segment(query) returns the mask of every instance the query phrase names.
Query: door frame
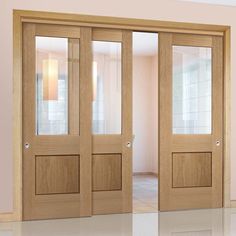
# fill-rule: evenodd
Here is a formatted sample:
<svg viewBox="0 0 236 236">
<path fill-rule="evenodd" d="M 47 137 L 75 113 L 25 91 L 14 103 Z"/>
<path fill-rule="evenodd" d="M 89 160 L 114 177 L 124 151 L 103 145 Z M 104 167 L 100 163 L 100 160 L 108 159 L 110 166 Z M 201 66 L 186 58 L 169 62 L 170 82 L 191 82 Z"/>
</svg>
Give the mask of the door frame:
<svg viewBox="0 0 236 236">
<path fill-rule="evenodd" d="M 224 119 L 223 168 L 223 207 L 231 207 L 230 192 L 230 121 L 230 105 L 231 101 L 230 90 L 230 56 L 231 52 L 230 39 L 231 26 L 213 25 L 190 23 L 175 22 L 152 20 L 136 19 L 112 17 L 96 16 L 46 12 L 34 11 L 14 10 L 13 13 L 13 112 L 13 176 L 14 185 L 13 208 L 13 213 L 7 214 L 7 220 L 18 221 L 22 221 L 22 163 L 23 149 L 22 122 L 23 118 L 22 107 L 22 37 L 23 22 L 63 25 L 84 26 L 103 28 L 120 29 L 127 29 L 135 31 L 158 32 L 184 33 L 189 34 L 212 35 L 222 36 L 224 40 L 224 56 L 223 60 L 224 66 Z M 0 214 L 0 221 L 4 221 L 5 218 L 3 214 Z"/>
</svg>

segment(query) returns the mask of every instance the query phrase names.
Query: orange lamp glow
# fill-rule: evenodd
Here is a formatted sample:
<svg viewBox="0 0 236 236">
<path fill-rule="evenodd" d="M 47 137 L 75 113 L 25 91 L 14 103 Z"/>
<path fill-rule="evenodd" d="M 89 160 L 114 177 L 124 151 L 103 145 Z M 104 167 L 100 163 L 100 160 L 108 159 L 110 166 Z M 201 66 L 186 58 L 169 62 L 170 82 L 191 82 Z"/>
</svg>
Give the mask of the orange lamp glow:
<svg viewBox="0 0 236 236">
<path fill-rule="evenodd" d="M 54 59 L 47 59 L 43 60 L 43 72 L 42 70 L 43 76 L 43 100 L 58 100 L 58 75 L 59 77 L 58 68 L 58 61 Z"/>
</svg>

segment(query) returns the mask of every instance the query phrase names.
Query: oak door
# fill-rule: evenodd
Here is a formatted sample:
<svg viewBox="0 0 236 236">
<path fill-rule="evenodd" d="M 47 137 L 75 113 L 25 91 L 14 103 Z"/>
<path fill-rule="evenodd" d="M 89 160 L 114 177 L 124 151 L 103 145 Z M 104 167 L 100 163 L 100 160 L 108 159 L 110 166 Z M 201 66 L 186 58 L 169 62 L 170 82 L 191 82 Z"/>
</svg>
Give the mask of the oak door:
<svg viewBox="0 0 236 236">
<path fill-rule="evenodd" d="M 95 214 L 132 212 L 132 55 L 132 33 L 128 31 L 54 25 L 32 24 L 26 23 L 24 27 L 23 36 L 23 143 L 24 147 L 23 168 L 23 220 L 88 216 Z"/>
<path fill-rule="evenodd" d="M 207 36 L 166 33 L 159 33 L 159 146 L 160 150 L 159 155 L 159 209 L 163 211 L 184 209 L 205 208 L 215 208 L 222 207 L 222 164 L 223 156 L 222 152 L 223 144 L 223 68 L 222 60 L 223 56 L 223 41 L 222 37 L 216 36 Z"/>
<path fill-rule="evenodd" d="M 24 147 L 23 156 L 23 220 L 88 216 L 92 215 L 91 174 L 91 152 L 92 148 L 91 121 L 92 73 L 91 58 L 91 29 L 82 27 L 35 24 L 23 24 L 23 142 Z"/>
<path fill-rule="evenodd" d="M 117 213 L 132 212 L 132 117 L 132 32 L 124 30 L 93 29 L 92 34 L 93 62 L 93 100 L 92 131 L 93 135 L 92 144 L 92 198 L 93 214 L 100 214 Z"/>
</svg>

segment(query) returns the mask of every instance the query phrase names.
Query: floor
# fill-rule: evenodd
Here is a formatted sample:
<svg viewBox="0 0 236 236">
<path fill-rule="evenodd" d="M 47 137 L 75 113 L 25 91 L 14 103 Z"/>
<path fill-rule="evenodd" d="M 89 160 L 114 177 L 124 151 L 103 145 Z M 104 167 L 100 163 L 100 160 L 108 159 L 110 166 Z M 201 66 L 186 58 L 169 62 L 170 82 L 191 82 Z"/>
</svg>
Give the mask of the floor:
<svg viewBox="0 0 236 236">
<path fill-rule="evenodd" d="M 155 213 L 129 214 L 122 214 L 98 216 L 94 216 L 89 218 L 58 220 L 50 220 L 25 222 L 3 223 L 0 224 L 0 236 L 236 236 L 236 209 L 213 209 L 211 210 L 204 210 L 182 211 L 177 212 Z"/>
<path fill-rule="evenodd" d="M 134 176 L 134 209 L 136 213 L 132 214 L 119 214 L 95 216 L 86 218 L 75 219 L 53 220 L 18 222 L 0 223 L 0 236 L 236 236 L 236 209 L 232 208 L 220 209 L 210 209 L 167 212 L 158 213 L 156 208 L 157 204 L 157 178 L 154 176 L 147 176 Z"/>
<path fill-rule="evenodd" d="M 141 174 L 137 175 L 133 175 L 133 212 L 136 213 L 141 213 L 158 212 L 158 191 L 157 193 L 158 187 L 158 181 L 156 176 L 154 175 L 146 175 Z"/>
</svg>

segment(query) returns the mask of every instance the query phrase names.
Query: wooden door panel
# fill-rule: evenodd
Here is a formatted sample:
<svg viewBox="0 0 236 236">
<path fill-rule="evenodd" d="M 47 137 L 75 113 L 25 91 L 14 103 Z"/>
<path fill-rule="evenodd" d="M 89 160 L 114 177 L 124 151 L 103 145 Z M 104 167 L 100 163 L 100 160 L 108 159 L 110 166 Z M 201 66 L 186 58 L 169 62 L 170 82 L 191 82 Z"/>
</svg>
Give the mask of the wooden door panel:
<svg viewBox="0 0 236 236">
<path fill-rule="evenodd" d="M 159 149 L 159 209 L 163 211 L 202 208 L 207 208 L 222 207 L 222 145 L 223 135 L 222 131 L 223 119 L 223 65 L 222 61 L 223 45 L 222 37 L 214 36 L 205 36 L 167 33 L 159 33 Z M 220 145 L 216 145 L 218 140 Z"/>
<path fill-rule="evenodd" d="M 108 191 L 121 190 L 122 188 L 122 155 L 118 154 L 96 154 L 94 155 L 93 156 L 93 165 L 92 163 L 93 169 L 93 191 Z"/>
<path fill-rule="evenodd" d="M 172 37 L 172 41 L 173 45 L 195 46 L 196 48 L 197 46 L 204 47 L 210 47 L 212 46 L 212 42 L 213 40 L 211 36 L 196 35 L 186 34 L 173 34 Z"/>
<path fill-rule="evenodd" d="M 30 214 L 25 212 L 24 216 L 24 220 L 43 219 L 49 219 L 68 218 L 79 217 L 80 207 L 82 203 L 81 200 L 80 196 L 82 196 L 78 193 L 74 193 L 72 194 L 58 194 L 40 195 L 36 195 L 34 199 L 34 202 L 33 207 Z"/>
<path fill-rule="evenodd" d="M 210 187 L 212 184 L 212 154 L 210 153 L 172 153 L 172 160 L 173 170 L 172 168 L 173 176 L 173 188 L 204 187 Z"/>
<path fill-rule="evenodd" d="M 80 40 L 77 38 L 70 38 L 68 48 L 69 46 L 69 51 L 68 55 L 69 59 L 68 65 L 69 71 L 70 80 L 69 85 L 69 95 L 68 93 L 69 99 L 69 133 L 72 135 L 76 135 L 78 136 L 80 132 L 80 82 L 82 82 L 78 79 L 80 76 L 80 58 L 79 60 L 80 54 Z M 77 147 L 79 142 L 79 140 L 78 139 L 77 142 Z M 82 45 L 83 44 L 83 40 L 81 40 Z M 62 145 L 65 146 L 67 145 Z"/>
<path fill-rule="evenodd" d="M 91 206 L 92 198 L 92 143 L 92 137 L 91 133 L 92 127 L 92 108 L 91 104 L 92 100 L 92 63 L 91 65 L 92 57 L 92 50 L 91 46 L 92 32 L 91 28 L 81 27 L 80 50 L 80 115 L 80 139 L 81 137 L 80 146 L 80 173 L 81 177 L 80 182 L 80 192 L 82 193 L 80 199 L 82 203 L 80 207 L 80 214 L 83 216 L 92 216 L 92 204 Z"/>
<path fill-rule="evenodd" d="M 24 23 L 23 43 L 23 127 L 24 143 L 29 143 L 28 148 L 24 148 L 23 171 L 23 220 L 91 216 L 91 191 L 92 187 L 91 170 L 91 149 L 92 145 L 91 126 L 91 93 L 92 89 L 91 80 L 91 29 L 84 27 L 77 27 L 35 24 Z M 54 78 L 58 74 L 56 87 L 50 87 L 44 86 L 44 73 L 48 73 L 48 78 L 51 67 L 44 71 L 43 60 L 57 60 L 58 67 L 54 69 Z M 41 88 L 46 89 L 58 89 L 57 96 L 41 96 Z M 51 43 L 55 38 L 58 41 L 49 45 L 45 45 L 48 39 Z M 63 120 L 66 126 L 58 126 L 56 125 Z M 44 120 L 39 127 L 39 119 Z M 49 113 L 50 108 L 54 113 Z M 65 110 L 63 104 L 67 104 Z M 39 132 L 41 128 L 44 132 Z"/>
<path fill-rule="evenodd" d="M 34 142 L 35 144 L 34 149 L 35 155 L 56 155 L 58 154 L 65 155 L 77 153 L 80 153 L 80 145 L 77 144 L 80 143 L 80 137 L 78 136 L 67 136 L 61 135 L 63 136 L 35 136 L 34 138 Z"/>
<path fill-rule="evenodd" d="M 122 42 L 122 30 L 112 29 L 98 29 L 94 28 L 92 33 L 93 35 L 93 40 L 101 41 L 116 42 Z"/>
<path fill-rule="evenodd" d="M 58 194 L 79 193 L 79 183 L 80 179 L 79 172 L 80 174 L 79 163 L 79 156 L 36 156 L 35 170 L 36 174 L 36 195 L 45 194 Z"/>
<path fill-rule="evenodd" d="M 212 139 L 210 135 L 182 135 L 178 134 L 171 137 L 172 138 L 171 147 L 174 152 L 195 152 L 193 151 L 200 152 L 212 152 Z"/>
<path fill-rule="evenodd" d="M 114 99 L 116 95 L 118 100 L 122 100 L 116 107 L 121 105 L 121 109 L 114 110 L 114 105 L 109 106 L 104 103 L 104 114 L 104 127 L 109 129 L 100 131 L 93 134 L 93 148 L 92 146 L 93 160 L 92 164 L 93 172 L 93 214 L 104 214 L 117 213 L 132 212 L 132 147 L 126 145 L 128 141 L 132 142 L 132 32 L 124 30 L 93 29 L 93 39 L 97 46 L 97 42 L 101 43 L 101 46 L 110 45 L 119 49 L 121 53 L 104 55 L 99 54 L 99 50 L 94 47 L 94 61 L 97 62 L 98 72 L 98 77 L 100 80 L 109 81 L 117 79 L 115 90 L 111 91 L 106 89 L 107 87 L 111 88 L 113 84 L 108 85 L 104 82 L 103 86 L 104 90 L 103 95 L 106 101 L 112 100 L 115 105 Z M 112 119 L 116 121 L 117 129 L 110 129 L 112 123 Z M 110 68 L 110 72 L 105 71 L 105 69 L 101 72 L 102 68 Z M 116 60 L 116 68 L 111 67 Z M 115 70 L 117 74 L 108 74 Z M 103 111 L 100 109 L 100 115 Z M 101 59 L 103 63 L 99 63 Z M 116 116 L 112 116 L 115 112 Z M 117 120 L 118 115 L 120 119 Z M 120 121 L 121 119 L 121 128 L 120 125 Z"/>
<path fill-rule="evenodd" d="M 99 153 L 103 154 L 108 153 L 122 153 L 122 139 L 121 135 L 94 135 L 93 138 L 93 153 L 99 154 Z"/>
<path fill-rule="evenodd" d="M 95 214 L 132 212 L 132 146 L 125 144 L 132 141 L 132 32 L 128 31 L 103 29 L 102 30 L 85 27 L 48 25 L 25 23 L 23 37 L 24 41 L 23 50 L 23 110 L 24 116 L 23 120 L 24 138 L 25 143 L 23 165 L 23 216 L 24 220 L 89 216 Z M 119 68 L 122 80 L 120 88 L 120 117 L 122 124 L 121 131 L 107 134 L 92 135 L 92 104 L 94 100 L 94 95 L 92 75 L 92 37 L 98 41 L 119 43 L 122 51 Z M 45 46 L 40 40 L 49 40 L 55 39 L 65 43 L 60 52 L 56 51 L 61 44 L 55 42 Z M 56 111 L 55 104 L 61 102 L 60 109 Z M 36 50 L 40 45 L 43 49 L 39 54 Z M 57 113 L 52 116 L 49 112 L 50 108 Z M 117 119 L 110 111 L 110 117 Z M 61 127 L 56 125 L 61 122 L 64 118 Z M 54 65 L 54 70 L 47 67 Z M 49 80 L 52 75 L 53 83 Z M 110 63 L 114 68 L 114 61 Z M 68 114 L 62 114 L 62 110 Z M 63 104 L 67 104 L 65 108 Z"/>
<path fill-rule="evenodd" d="M 47 36 L 54 37 L 64 37 L 73 38 L 77 39 L 80 38 L 80 27 L 72 26 L 68 26 L 66 27 L 62 25 L 52 25 L 42 24 L 38 24 L 35 30 L 36 35 L 44 36 L 49 37 Z"/>
</svg>

